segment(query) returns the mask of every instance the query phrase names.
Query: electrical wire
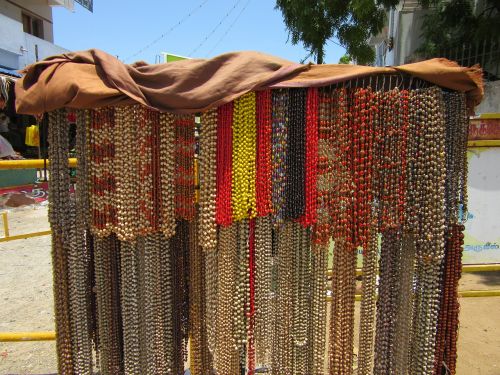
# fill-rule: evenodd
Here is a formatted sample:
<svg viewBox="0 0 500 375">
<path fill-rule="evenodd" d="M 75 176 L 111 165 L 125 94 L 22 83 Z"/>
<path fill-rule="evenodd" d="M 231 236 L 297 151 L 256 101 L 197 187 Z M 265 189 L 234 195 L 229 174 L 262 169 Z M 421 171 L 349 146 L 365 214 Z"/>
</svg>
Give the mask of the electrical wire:
<svg viewBox="0 0 500 375">
<path fill-rule="evenodd" d="M 233 21 L 229 26 L 221 37 L 217 42 L 211 49 L 207 54 L 209 57 L 212 53 L 219 45 L 232 29 L 249 4 L 252 0 L 248 0 L 240 11 L 239 13 Z"/>
<path fill-rule="evenodd" d="M 199 44 L 199 45 L 192 50 L 192 51 L 187 55 L 192 57 L 192 55 L 198 51 L 203 45 L 217 30 L 231 14 L 241 2 L 243 0 L 237 0 L 233 5 L 221 19 L 219 22 L 210 32 Z"/>
<path fill-rule="evenodd" d="M 173 31 L 182 24 L 189 18 L 202 8 L 208 1 L 209 0 L 203 0 L 198 6 L 194 8 L 179 21 L 168 29 L 167 31 L 139 50 L 135 53 L 126 58 L 125 61 L 128 61 L 133 58 L 150 48 L 157 43 L 162 39 Z"/>
</svg>

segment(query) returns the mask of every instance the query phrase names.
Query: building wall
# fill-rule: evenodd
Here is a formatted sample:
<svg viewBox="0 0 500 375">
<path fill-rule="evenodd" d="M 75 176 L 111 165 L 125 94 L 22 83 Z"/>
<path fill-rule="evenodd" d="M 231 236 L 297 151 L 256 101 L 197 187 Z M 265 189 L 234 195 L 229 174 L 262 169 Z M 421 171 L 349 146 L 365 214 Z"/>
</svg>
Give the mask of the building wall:
<svg viewBox="0 0 500 375">
<path fill-rule="evenodd" d="M 12 69 L 21 69 L 30 64 L 50 56 L 68 52 L 63 48 L 53 44 L 52 8 L 48 4 L 47 0 L 31 0 L 27 1 L 13 0 L 0 0 L 0 65 Z M 43 23 L 44 32 L 43 39 L 34 36 L 24 32 L 22 21 L 22 12 L 34 15 L 41 19 Z"/>
<path fill-rule="evenodd" d="M 53 43 L 53 26 L 52 9 L 48 4 L 46 0 L 31 0 L 27 1 L 11 0 L 0 0 L 0 13 L 17 21 L 22 23 L 22 12 L 36 16 L 43 21 L 44 39 Z"/>
<path fill-rule="evenodd" d="M 485 94 L 482 103 L 476 107 L 475 111 L 477 114 L 492 113 L 500 113 L 500 81 L 494 81 L 492 82 L 486 82 L 485 87 Z"/>
<path fill-rule="evenodd" d="M 398 8 L 387 13 L 387 21 L 388 29 L 386 37 L 387 40 L 378 44 L 374 45 L 376 53 L 376 66 L 395 66 L 404 64 L 408 62 L 408 58 L 418 49 L 421 43 L 422 16 L 424 11 L 419 9 L 407 10 Z M 393 48 L 390 50 L 384 45 L 391 36 L 393 39 Z"/>
</svg>

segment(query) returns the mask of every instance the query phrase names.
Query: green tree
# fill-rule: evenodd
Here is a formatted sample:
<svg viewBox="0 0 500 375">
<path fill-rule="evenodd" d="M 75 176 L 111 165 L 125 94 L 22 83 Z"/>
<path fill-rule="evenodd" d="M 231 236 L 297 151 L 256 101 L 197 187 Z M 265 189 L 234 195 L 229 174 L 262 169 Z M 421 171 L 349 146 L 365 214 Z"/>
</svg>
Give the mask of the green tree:
<svg viewBox="0 0 500 375">
<path fill-rule="evenodd" d="M 346 54 L 342 56 L 341 56 L 339 60 L 339 64 L 350 64 L 352 60 L 350 56 Z"/>
<path fill-rule="evenodd" d="M 429 8 L 428 12 L 424 17 L 422 33 L 423 42 L 418 52 L 428 56 L 435 56 L 442 50 L 452 49 L 460 47 L 464 44 L 468 44 L 476 42 L 489 42 L 494 39 L 498 39 L 500 35 L 500 0 L 484 0 L 482 10 L 476 11 L 472 0 L 421 0 L 422 5 Z"/>
<path fill-rule="evenodd" d="M 329 40 L 336 38 L 345 49 L 348 55 L 359 64 L 368 64 L 373 62 L 375 55 L 374 50 L 366 43 L 371 35 L 377 35 L 385 24 L 386 10 L 398 4 L 400 0 L 276 0 L 276 6 L 282 13 L 292 44 L 302 43 L 307 50 L 314 56 L 318 64 L 323 63 L 325 58 L 324 47 Z"/>
</svg>

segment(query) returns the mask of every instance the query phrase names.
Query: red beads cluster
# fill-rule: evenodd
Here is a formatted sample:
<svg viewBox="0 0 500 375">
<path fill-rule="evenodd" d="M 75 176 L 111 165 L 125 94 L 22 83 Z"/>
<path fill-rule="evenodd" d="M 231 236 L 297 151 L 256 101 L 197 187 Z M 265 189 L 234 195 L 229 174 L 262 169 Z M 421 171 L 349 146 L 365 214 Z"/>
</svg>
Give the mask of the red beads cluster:
<svg viewBox="0 0 500 375">
<path fill-rule="evenodd" d="M 353 211 L 354 241 L 355 246 L 367 245 L 370 226 L 371 225 L 373 192 L 372 186 L 373 156 L 372 158 L 373 135 L 372 107 L 371 103 L 372 99 L 372 93 L 371 89 L 359 88 L 353 93 L 354 99 L 353 115 L 352 148 L 352 169 L 354 189 Z"/>
<path fill-rule="evenodd" d="M 216 203 L 216 221 L 218 225 L 229 226 L 232 222 L 231 193 L 232 169 L 232 134 L 233 112 L 233 102 L 218 107 L 217 140 L 217 160 L 216 183 L 217 188 Z"/>
<path fill-rule="evenodd" d="M 319 117 L 318 113 L 319 101 L 317 88 L 309 88 L 307 93 L 306 106 L 306 132 L 305 189 L 305 213 L 299 220 L 302 225 L 307 227 L 315 224 L 317 217 L 317 180 L 318 158 L 318 129 Z"/>
</svg>

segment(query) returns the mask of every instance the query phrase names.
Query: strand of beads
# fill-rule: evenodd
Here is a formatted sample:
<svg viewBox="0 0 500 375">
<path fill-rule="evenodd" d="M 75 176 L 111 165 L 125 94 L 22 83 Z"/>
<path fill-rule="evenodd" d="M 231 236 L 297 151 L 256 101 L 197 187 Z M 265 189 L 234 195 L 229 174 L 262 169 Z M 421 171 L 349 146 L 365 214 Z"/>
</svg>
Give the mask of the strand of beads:
<svg viewBox="0 0 500 375">
<path fill-rule="evenodd" d="M 237 276 L 236 280 L 237 284 L 236 289 L 234 309 L 234 316 L 235 335 L 234 339 L 236 343 L 237 348 L 240 352 L 240 363 L 245 366 L 245 358 L 244 353 L 247 340 L 247 317 L 249 310 L 249 295 L 250 291 L 249 284 L 249 267 L 248 262 L 249 258 L 248 235 L 248 222 L 246 219 L 236 223 L 237 231 Z"/>
<path fill-rule="evenodd" d="M 218 304 L 219 281 L 218 262 L 218 247 L 208 252 L 204 252 L 204 264 L 205 286 L 206 302 L 205 306 L 204 319 L 206 325 L 207 337 L 207 349 L 212 357 L 212 359 L 216 352 L 217 342 L 217 326 Z"/>
<path fill-rule="evenodd" d="M 269 364 L 271 360 L 272 342 L 272 312 L 271 308 L 272 298 L 272 270 L 273 266 L 272 251 L 272 228 L 269 216 L 256 218 L 255 235 L 255 331 L 255 340 L 256 364 Z"/>
<path fill-rule="evenodd" d="M 216 204 L 216 221 L 218 225 L 229 226 L 232 222 L 231 194 L 232 158 L 232 134 L 233 112 L 233 102 L 218 107 L 217 120 L 217 150 L 216 187 L 217 191 Z"/>
<path fill-rule="evenodd" d="M 446 205 L 446 220 L 448 225 L 455 222 L 460 219 L 460 209 L 466 213 L 466 201 L 467 199 L 465 190 L 467 170 L 466 151 L 468 132 L 468 119 L 465 101 L 465 95 L 460 93 L 450 92 L 444 94 L 445 111 L 446 137 L 446 196 L 447 200 Z"/>
<path fill-rule="evenodd" d="M 414 171 L 415 159 L 418 154 L 419 142 L 417 114 L 417 97 L 407 90 L 402 90 L 400 96 L 401 103 L 400 110 L 400 120 L 402 124 L 401 132 L 403 143 L 401 152 L 402 166 L 400 181 L 401 188 L 399 201 L 400 215 L 400 223 L 403 229 L 400 262 L 398 268 L 405 271 L 399 273 L 395 329 L 393 358 L 394 366 L 394 372 L 404 374 L 409 372 L 409 364 L 411 349 L 413 312 L 413 295 L 415 268 L 415 242 L 413 231 L 416 225 L 415 214 L 407 208 L 413 207 L 413 197 L 415 192 L 412 187 L 415 181 Z"/>
<path fill-rule="evenodd" d="M 313 230 L 313 238 L 316 243 L 326 244 L 329 240 L 330 236 L 331 221 L 334 216 L 330 215 L 330 205 L 332 184 L 333 172 L 333 166 L 338 165 L 332 161 L 333 156 L 331 150 L 334 140 L 331 111 L 332 111 L 334 99 L 334 92 L 330 89 L 326 89 L 319 90 L 318 107 L 319 112 L 318 143 L 317 176 L 317 221 Z"/>
<path fill-rule="evenodd" d="M 303 215 L 305 210 L 305 148 L 306 144 L 305 137 L 306 133 L 305 129 L 306 121 L 305 107 L 307 90 L 303 89 L 290 89 L 289 96 L 288 117 L 289 121 L 287 145 L 287 177 L 285 191 L 286 197 L 284 213 L 285 219 L 297 219 Z"/>
<path fill-rule="evenodd" d="M 287 90 L 272 90 L 272 157 L 271 161 L 272 165 L 272 202 L 274 215 L 272 216 L 275 225 L 280 225 L 283 221 L 286 199 L 285 201 L 285 193 L 287 170 L 287 153 L 288 131 L 288 121 L 287 112 L 289 104 L 289 95 Z"/>
<path fill-rule="evenodd" d="M 351 166 L 352 150 L 350 136 L 351 138 L 349 102 L 347 92 L 344 88 L 340 88 L 332 93 L 331 99 L 327 108 L 327 134 L 329 134 L 329 140 L 325 151 L 328 171 L 327 198 L 325 202 L 330 217 L 325 220 L 329 220 L 327 235 L 331 235 L 334 240 L 340 239 L 344 240 L 351 235 L 347 225 L 351 219 L 350 214 L 352 203 L 354 181 L 350 171 Z"/>
<path fill-rule="evenodd" d="M 160 323 L 164 341 L 164 358 L 166 373 L 172 373 L 173 371 L 175 358 L 174 350 L 173 319 L 173 306 L 174 300 L 173 295 L 177 292 L 173 290 L 173 282 L 172 259 L 170 251 L 171 247 L 170 240 L 166 238 L 164 234 L 159 234 L 160 251 L 159 258 L 159 262 L 155 271 L 159 276 L 157 288 L 158 292 L 160 295 L 160 303 L 162 315 Z"/>
<path fill-rule="evenodd" d="M 141 373 L 140 350 L 141 345 L 139 331 L 139 323 L 140 319 L 138 289 L 139 289 L 138 260 L 138 252 L 136 246 L 130 242 L 122 242 L 120 262 L 121 270 L 120 274 L 121 278 L 121 305 L 123 317 L 124 363 L 125 373 L 134 374 Z"/>
<path fill-rule="evenodd" d="M 69 142 L 68 136 L 69 132 L 65 110 L 60 110 L 49 113 L 49 119 L 48 140 L 50 145 L 49 152 L 49 172 L 50 176 L 49 185 L 50 192 L 49 209 L 49 220 L 52 231 L 52 253 L 54 298 L 56 339 L 56 347 L 58 359 L 58 372 L 62 374 L 70 374 L 74 372 L 71 332 L 68 277 L 68 262 L 64 239 L 64 229 L 67 222 L 65 215 L 68 205 L 69 176 L 67 172 L 67 162 Z"/>
<path fill-rule="evenodd" d="M 97 238 L 95 242 L 95 252 L 94 263 L 96 282 L 99 339 L 100 371 L 103 374 L 114 374 L 123 372 L 123 361 L 122 356 L 123 350 L 121 332 L 121 318 L 119 300 L 119 279 L 118 275 L 119 259 L 119 243 L 114 235 L 101 238 Z"/>
<path fill-rule="evenodd" d="M 330 321 L 329 348 L 329 374 L 351 374 L 353 369 L 353 361 L 354 307 L 355 281 L 355 274 L 357 253 L 352 245 L 341 240 L 336 240 L 334 248 L 334 256 L 332 272 L 332 299 Z"/>
<path fill-rule="evenodd" d="M 255 224 L 256 226 L 255 219 L 249 219 L 248 244 L 248 262 L 249 292 L 247 318 L 247 359 L 246 366 L 248 375 L 254 375 L 255 373 L 256 358 L 255 351 Z"/>
<path fill-rule="evenodd" d="M 114 168 L 115 146 L 114 141 L 115 125 L 113 108 L 104 108 L 92 111 L 92 136 L 89 140 L 91 149 L 91 158 L 90 169 L 92 188 L 91 201 L 93 216 L 92 229 L 96 235 L 105 236 L 113 233 L 116 223 L 115 177 Z"/>
<path fill-rule="evenodd" d="M 373 374 L 374 347 L 375 325 L 376 306 L 377 274 L 378 240 L 375 223 L 369 233 L 369 241 L 363 245 L 363 261 L 362 288 L 360 322 L 359 344 L 358 365 L 358 375 L 369 374 Z"/>
<path fill-rule="evenodd" d="M 413 373 L 431 374 L 434 369 L 434 355 L 436 327 L 439 303 L 441 264 L 444 253 L 444 227 L 445 221 L 444 200 L 445 178 L 445 151 L 444 147 L 445 131 L 444 127 L 442 94 L 440 89 L 436 87 L 423 90 L 421 101 L 422 119 L 421 128 L 425 141 L 421 155 L 420 165 L 425 175 L 425 185 L 421 194 L 418 233 L 416 238 L 417 264 L 417 279 L 420 287 L 416 290 L 417 296 L 416 313 L 411 368 Z"/>
<path fill-rule="evenodd" d="M 88 192 L 86 183 L 87 173 L 85 153 L 86 153 L 86 139 L 87 111 L 78 111 L 77 116 L 76 151 L 79 162 L 77 166 L 77 185 L 76 194 L 70 198 L 70 205 L 67 211 L 69 221 L 65 227 L 69 243 L 67 251 L 69 275 L 70 306 L 72 329 L 72 346 L 74 358 L 74 368 L 77 373 L 91 373 L 92 363 L 91 340 L 89 323 L 90 315 L 89 304 L 91 293 L 91 284 L 89 271 L 89 254 L 90 250 L 88 241 L 86 237 L 87 225 L 85 212 L 88 208 Z M 69 131 L 67 127 L 63 126 L 63 131 Z"/>
<path fill-rule="evenodd" d="M 293 222 L 285 221 L 281 227 L 277 230 L 277 278 L 276 293 L 275 328 L 273 348 L 272 371 L 273 374 L 293 374 L 293 354 L 294 350 L 292 337 L 293 317 L 293 292 L 291 283 L 293 266 L 293 227 Z"/>
<path fill-rule="evenodd" d="M 399 265 L 398 259 L 401 248 L 401 232 L 394 228 L 388 228 L 382 232 L 382 237 L 380 254 L 380 276 L 378 292 L 376 328 L 375 355 L 374 374 L 385 374 L 393 372 L 394 364 L 394 360 L 393 356 L 395 328 L 394 324 L 396 316 L 396 301 L 398 289 L 397 285 Z"/>
<path fill-rule="evenodd" d="M 175 186 L 175 193 L 176 219 L 193 220 L 195 213 L 195 202 L 194 159 L 195 146 L 194 125 L 194 120 L 193 116 L 185 115 L 175 115 L 174 118 L 175 141 L 174 145 L 175 155 L 175 172 L 174 176 Z"/>
<path fill-rule="evenodd" d="M 305 204 L 305 211 L 303 216 L 300 221 L 304 227 L 309 227 L 315 224 L 317 219 L 317 180 L 318 158 L 318 131 L 319 119 L 318 106 L 319 96 L 317 88 L 311 88 L 307 90 L 306 109 L 306 127 L 305 132 L 306 144 L 305 148 L 306 152 L 305 159 L 305 190 L 304 194 Z"/>
<path fill-rule="evenodd" d="M 174 148 L 174 136 L 175 132 L 174 127 L 174 115 L 167 113 L 159 113 L 159 168 L 161 192 L 161 229 L 166 238 L 172 237 L 175 231 L 175 189 L 172 188 L 175 182 L 174 178 L 175 162 L 174 157 L 175 153 Z"/>
<path fill-rule="evenodd" d="M 177 222 L 176 232 L 170 241 L 170 251 L 173 283 L 172 287 L 173 293 L 172 303 L 173 325 L 173 351 L 174 355 L 172 363 L 172 374 L 182 373 L 187 356 L 188 327 L 189 323 L 189 260 L 190 234 L 195 234 L 190 227 L 189 222 L 182 220 Z"/>
<path fill-rule="evenodd" d="M 360 318 L 359 351 L 358 360 L 358 374 L 373 374 L 373 364 L 376 302 L 376 291 L 378 247 L 377 225 L 374 215 L 375 211 L 373 207 L 373 171 L 373 158 L 375 131 L 379 120 L 377 112 L 377 97 L 369 87 L 362 93 L 366 102 L 361 114 L 361 148 L 359 152 L 361 169 L 358 173 L 360 183 L 357 189 L 362 195 L 357 197 L 360 201 L 359 205 L 363 215 L 360 219 L 360 238 L 363 248 L 363 263 L 362 294 Z"/>
<path fill-rule="evenodd" d="M 233 311 L 236 300 L 235 300 L 237 272 L 237 246 L 236 225 L 224 227 L 222 225 L 219 229 L 218 248 L 218 262 L 219 284 L 217 299 L 218 308 L 216 326 L 217 340 L 216 353 L 214 357 L 214 368 L 217 373 L 224 374 L 237 374 L 239 370 L 239 354 L 237 348 L 235 337 L 235 327 L 233 323 Z"/>
<path fill-rule="evenodd" d="M 199 203 L 199 213 L 200 244 L 206 250 L 214 250 L 216 247 L 216 221 L 215 214 L 216 208 L 215 204 L 216 198 L 216 189 L 217 151 L 216 147 L 217 127 L 217 113 L 214 109 L 203 114 L 201 118 L 202 125 L 201 125 L 199 141 L 200 148 L 199 153 L 199 169 L 200 183 L 199 192 L 200 196 Z"/>
<path fill-rule="evenodd" d="M 458 330 L 459 321 L 458 320 L 460 304 L 458 298 L 458 283 L 460 279 L 462 270 L 462 259 L 464 239 L 464 231 L 465 227 L 461 224 L 457 225 L 453 225 L 451 229 L 450 249 L 448 250 L 452 259 L 449 263 L 450 274 L 449 281 L 446 285 L 447 291 L 450 295 L 449 299 L 450 303 L 448 310 L 447 327 L 447 331 L 444 350 L 444 362 L 452 375 L 456 373 L 457 350 Z"/>
<path fill-rule="evenodd" d="M 134 110 L 133 106 L 121 106 L 115 108 L 115 124 L 117 136 L 115 140 L 116 153 L 115 158 L 116 200 L 117 200 L 117 235 L 120 240 L 125 241 L 130 241 L 134 239 L 138 232 L 136 213 L 138 210 L 136 199 L 129 199 L 136 194 L 137 184 L 136 169 L 137 159 L 135 156 L 135 151 L 131 146 L 134 142 L 138 124 L 134 118 Z"/>
<path fill-rule="evenodd" d="M 256 204 L 258 216 L 265 216 L 270 214 L 272 210 L 271 194 L 272 190 L 271 171 L 271 145 L 272 123 L 272 98 L 270 90 L 256 92 L 257 139 L 257 150 L 256 191 Z"/>
<path fill-rule="evenodd" d="M 143 290 L 144 318 L 145 335 L 147 339 L 143 344 L 145 348 L 146 367 L 142 370 L 150 375 L 157 371 L 161 373 L 166 371 L 167 365 L 165 362 L 166 355 L 165 350 L 165 341 L 162 322 L 162 318 L 161 293 L 158 289 L 160 288 L 160 264 L 160 254 L 161 250 L 160 239 L 160 233 L 144 236 L 144 244 L 142 258 L 144 267 L 140 271 L 143 278 L 144 286 Z"/>
<path fill-rule="evenodd" d="M 346 127 L 357 128 L 359 124 L 359 113 L 360 107 L 356 105 L 355 89 L 346 93 L 346 103 L 336 108 L 346 108 L 342 106 L 348 105 L 346 112 L 352 114 L 347 119 L 343 113 L 331 112 L 331 125 L 340 124 L 341 139 L 344 143 L 339 146 L 343 163 L 344 173 L 333 176 L 332 187 L 338 187 L 338 200 L 342 202 L 341 209 L 342 220 L 337 223 L 333 232 L 335 241 L 332 276 L 332 301 L 329 342 L 329 374 L 351 374 L 353 369 L 354 333 L 354 297 L 356 282 L 356 272 L 357 250 L 353 242 L 355 233 L 354 228 L 354 204 L 353 200 L 354 194 L 354 168 L 350 150 L 357 146 L 358 140 L 354 138 L 357 132 L 346 133 Z M 345 95 L 342 89 L 341 95 Z"/>
<path fill-rule="evenodd" d="M 448 361 L 445 362 L 445 351 L 450 336 L 449 328 L 453 327 L 457 317 L 452 310 L 455 306 L 455 299 L 456 287 L 454 284 L 455 280 L 457 257 L 461 251 L 461 245 L 457 233 L 459 233 L 458 225 L 456 224 L 447 229 L 447 236 L 446 249 L 443 267 L 442 291 L 438 322 L 437 328 L 436 339 L 434 374 L 441 374 L 443 370 L 448 370 L 452 373 L 448 366 Z"/>
<path fill-rule="evenodd" d="M 152 132 L 153 128 L 150 116 L 151 111 L 143 106 L 134 106 L 136 120 L 138 124 L 136 131 L 136 140 L 137 148 L 135 152 L 137 163 L 137 170 L 135 178 L 138 179 L 137 187 L 138 197 L 137 210 L 135 218 L 137 222 L 138 234 L 145 235 L 151 233 L 153 228 L 153 204 L 152 200 L 154 197 L 153 174 L 152 162 L 153 158 L 152 147 L 153 149 L 152 139 L 153 141 Z"/>
<path fill-rule="evenodd" d="M 311 306 L 310 310 L 309 331 L 309 335 L 310 349 L 308 361 L 311 375 L 323 375 L 324 373 L 325 354 L 327 321 L 326 316 L 326 296 L 327 284 L 326 273 L 328 265 L 328 245 L 324 245 L 312 244 L 311 255 L 311 297 L 310 302 Z"/>
<path fill-rule="evenodd" d="M 399 374 L 404 374 L 408 373 L 409 357 L 411 346 L 411 328 L 413 313 L 413 294 L 415 263 L 415 242 L 413 236 L 408 233 L 404 233 L 402 238 L 401 255 L 399 266 L 400 271 L 398 281 L 399 285 L 397 297 L 397 304 L 395 320 L 395 330 L 393 350 L 394 373 Z"/>
<path fill-rule="evenodd" d="M 205 287 L 204 262 L 203 252 L 198 240 L 199 229 L 197 227 L 197 219 L 190 224 L 189 237 L 189 325 L 190 347 L 190 358 L 191 372 L 198 374 L 205 374 L 209 373 L 211 366 L 211 361 L 208 354 L 208 349 L 206 339 L 206 326 L 204 323 L 204 317 L 206 306 L 206 302 L 205 295 L 206 291 Z"/>
<path fill-rule="evenodd" d="M 233 134 L 232 175 L 232 193 L 231 200 L 234 221 L 256 216 L 256 193 L 255 188 L 256 166 L 256 138 L 255 93 L 251 92 L 239 98 L 234 103 L 234 109 L 232 129 Z"/>
<path fill-rule="evenodd" d="M 311 283 L 310 234 L 308 229 L 294 222 L 294 230 L 297 238 L 294 242 L 295 260 L 293 264 L 294 268 L 294 278 L 291 280 L 293 288 L 293 322 L 292 333 L 294 349 L 294 372 L 301 374 L 307 373 L 308 369 L 308 358 L 310 357 L 311 345 L 311 341 L 309 341 L 308 322 L 311 316 L 311 306 L 309 300 L 309 290 Z"/>
<path fill-rule="evenodd" d="M 407 157 L 408 153 L 407 149 L 409 124 L 409 94 L 408 90 L 400 90 L 399 116 L 398 114 L 399 125 L 400 141 L 401 142 L 399 156 L 400 160 L 399 183 L 399 195 L 398 199 L 399 213 L 399 225 L 406 226 L 406 215 L 407 177 Z"/>
</svg>

